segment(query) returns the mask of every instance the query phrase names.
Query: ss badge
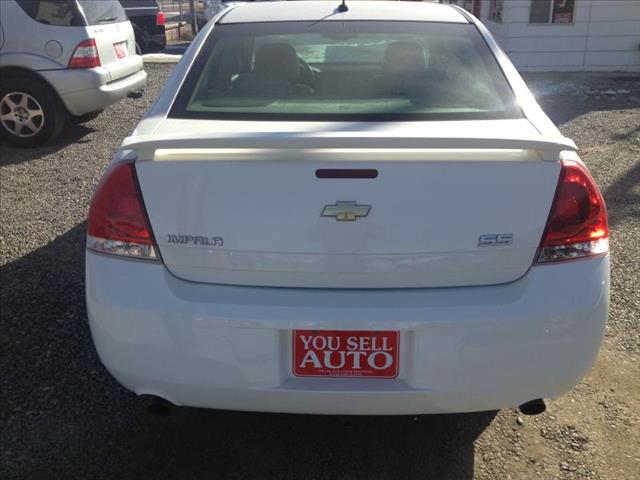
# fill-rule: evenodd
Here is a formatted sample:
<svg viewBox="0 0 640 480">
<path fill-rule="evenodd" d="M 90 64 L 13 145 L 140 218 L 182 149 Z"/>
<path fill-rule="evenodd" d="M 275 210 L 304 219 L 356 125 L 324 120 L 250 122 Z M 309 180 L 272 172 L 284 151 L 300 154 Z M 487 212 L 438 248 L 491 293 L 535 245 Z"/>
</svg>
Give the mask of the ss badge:
<svg viewBox="0 0 640 480">
<path fill-rule="evenodd" d="M 480 246 L 504 246 L 512 244 L 514 235 L 511 233 L 503 233 L 501 234 L 488 234 L 480 235 L 477 245 Z"/>
</svg>

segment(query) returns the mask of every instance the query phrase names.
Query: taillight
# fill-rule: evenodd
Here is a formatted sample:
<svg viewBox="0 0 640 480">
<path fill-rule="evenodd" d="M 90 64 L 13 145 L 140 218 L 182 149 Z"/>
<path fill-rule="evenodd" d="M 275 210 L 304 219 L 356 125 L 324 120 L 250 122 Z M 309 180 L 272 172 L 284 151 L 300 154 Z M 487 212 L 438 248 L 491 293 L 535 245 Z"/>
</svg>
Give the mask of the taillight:
<svg viewBox="0 0 640 480">
<path fill-rule="evenodd" d="M 104 253 L 151 260 L 157 259 L 155 242 L 145 209 L 138 182 L 133 161 L 123 161 L 114 165 L 108 169 L 97 188 L 90 205 L 87 233 L 87 247 L 91 250 Z"/>
<path fill-rule="evenodd" d="M 165 13 L 161 11 L 157 13 L 156 18 L 156 26 L 164 26 L 165 24 Z"/>
<path fill-rule="evenodd" d="M 88 68 L 92 68 L 100 66 L 101 64 L 98 51 L 96 44 L 95 39 L 91 38 L 83 41 L 77 46 L 69 62 L 68 67 L 73 69 Z"/>
<path fill-rule="evenodd" d="M 608 252 L 608 222 L 605 202 L 591 175 L 581 163 L 570 160 L 564 160 L 555 197 L 544 235 L 541 242 L 538 263 L 571 259 L 600 254 Z"/>
</svg>

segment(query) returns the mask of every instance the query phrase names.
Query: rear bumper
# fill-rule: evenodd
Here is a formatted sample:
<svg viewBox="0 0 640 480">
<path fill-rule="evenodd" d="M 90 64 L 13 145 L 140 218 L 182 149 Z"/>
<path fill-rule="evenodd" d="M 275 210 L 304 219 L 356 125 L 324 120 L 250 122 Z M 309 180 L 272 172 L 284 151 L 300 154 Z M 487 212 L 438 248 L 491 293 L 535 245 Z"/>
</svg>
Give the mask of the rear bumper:
<svg viewBox="0 0 640 480">
<path fill-rule="evenodd" d="M 227 286 L 193 283 L 174 278 L 162 265 L 117 259 L 87 252 L 87 306 L 92 335 L 102 362 L 118 381 L 137 394 L 155 394 L 179 405 L 255 411 L 333 414 L 411 414 L 480 411 L 514 406 L 538 397 L 555 397 L 571 389 L 585 374 L 595 359 L 603 334 L 609 303 L 609 257 L 534 267 L 516 283 L 487 287 L 398 290 L 324 290 Z M 400 374 L 395 380 L 298 378 L 291 374 L 291 329 L 400 330 Z"/>
<path fill-rule="evenodd" d="M 123 99 L 131 92 L 141 89 L 146 85 L 147 75 L 143 68 L 142 58 L 138 57 L 139 67 L 130 74 L 112 81 L 109 71 L 104 67 L 82 70 L 78 69 L 74 70 L 68 69 L 39 72 L 54 88 L 70 114 L 77 116 L 100 110 Z"/>
</svg>

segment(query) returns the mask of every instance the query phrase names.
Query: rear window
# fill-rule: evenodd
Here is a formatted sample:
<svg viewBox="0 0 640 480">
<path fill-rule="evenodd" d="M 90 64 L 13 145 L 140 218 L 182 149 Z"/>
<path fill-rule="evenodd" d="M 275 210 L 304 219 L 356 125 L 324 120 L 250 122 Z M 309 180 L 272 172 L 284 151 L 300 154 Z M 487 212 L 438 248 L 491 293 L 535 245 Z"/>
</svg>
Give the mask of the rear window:
<svg viewBox="0 0 640 480">
<path fill-rule="evenodd" d="M 16 0 L 19 6 L 33 19 L 42 24 L 56 26 L 84 26 L 85 23 L 76 3 L 69 0 Z"/>
<path fill-rule="evenodd" d="M 122 22 L 127 21 L 128 18 L 125 11 L 118 0 L 76 0 L 83 12 L 88 25 L 96 25 Z"/>
<path fill-rule="evenodd" d="M 416 119 L 482 119 L 515 118 L 521 115 L 508 84 L 493 55 L 474 25 L 416 22 L 353 21 L 349 22 L 325 21 L 321 22 L 282 22 L 217 25 L 206 41 L 177 97 L 170 115 L 175 118 L 227 118 L 373 120 L 387 118 Z"/>
<path fill-rule="evenodd" d="M 122 22 L 127 20 L 126 14 L 118 0 L 16 0 L 19 6 L 33 19 L 43 24 L 55 26 L 83 26 Z"/>
</svg>

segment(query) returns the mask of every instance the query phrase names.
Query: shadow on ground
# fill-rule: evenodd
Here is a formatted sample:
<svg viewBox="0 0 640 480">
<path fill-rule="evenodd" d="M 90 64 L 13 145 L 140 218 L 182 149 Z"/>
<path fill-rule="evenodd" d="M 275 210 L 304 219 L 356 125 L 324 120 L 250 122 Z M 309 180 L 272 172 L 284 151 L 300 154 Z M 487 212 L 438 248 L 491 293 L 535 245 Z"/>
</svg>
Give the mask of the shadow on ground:
<svg viewBox="0 0 640 480">
<path fill-rule="evenodd" d="M 595 111 L 607 111 L 612 110 L 635 109 L 640 106 L 640 76 L 632 73 L 590 72 L 565 72 L 533 73 L 522 74 L 526 82 L 545 112 L 558 127 L 582 115 Z"/>
<path fill-rule="evenodd" d="M 473 479 L 474 441 L 491 422 L 496 413 L 407 417 L 360 417 L 254 414 L 183 408 L 164 418 L 150 416 L 146 411 L 146 402 L 121 388 L 101 366 L 91 342 L 84 304 L 84 224 L 80 224 L 42 248 L 0 268 L 1 294 L 0 332 L 2 363 L 6 367 L 2 377 L 2 457 L 1 478 L 93 478 L 181 478 L 313 479 L 342 478 L 356 479 L 405 478 Z"/>
<path fill-rule="evenodd" d="M 640 160 L 634 166 L 607 188 L 604 190 L 603 194 L 607 202 L 610 228 L 616 226 L 619 222 L 629 218 L 640 219 L 640 195 L 633 190 L 640 184 Z"/>
<path fill-rule="evenodd" d="M 96 129 L 81 124 L 77 124 L 69 122 L 61 133 L 59 137 L 49 144 L 40 147 L 30 148 L 22 148 L 14 147 L 3 139 L 0 148 L 0 166 L 12 165 L 26 162 L 59 152 L 68 146 L 75 143 L 88 143 L 85 137 L 94 132 Z"/>
<path fill-rule="evenodd" d="M 572 98 L 566 95 L 551 95 L 538 100 L 540 105 L 552 121 L 560 128 L 566 123 L 570 122 L 580 116 L 585 115 L 591 112 L 632 109 L 638 108 L 640 104 L 634 101 L 630 101 L 628 97 L 614 98 L 605 101 L 588 98 L 583 100 Z"/>
</svg>

